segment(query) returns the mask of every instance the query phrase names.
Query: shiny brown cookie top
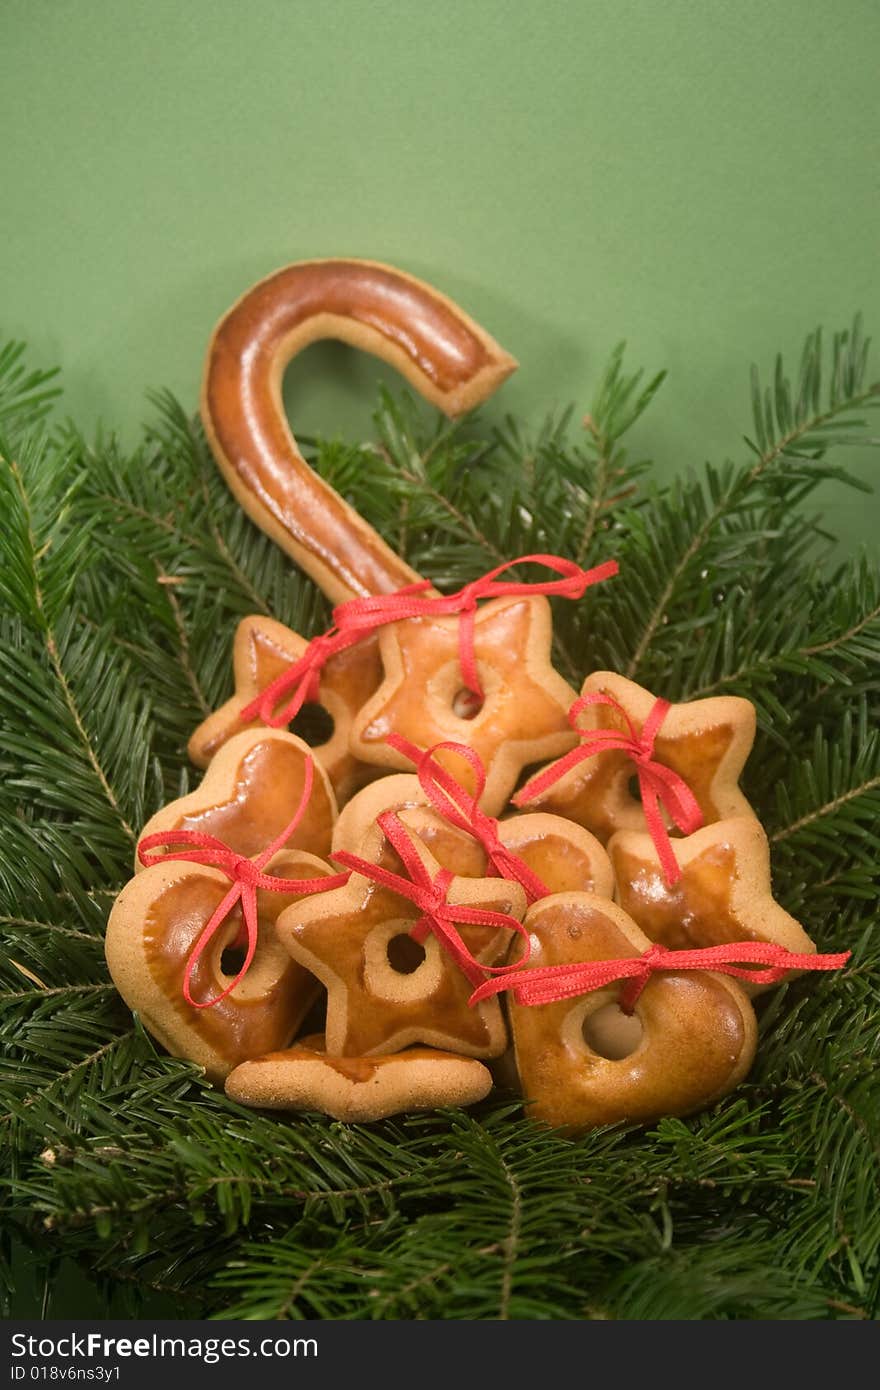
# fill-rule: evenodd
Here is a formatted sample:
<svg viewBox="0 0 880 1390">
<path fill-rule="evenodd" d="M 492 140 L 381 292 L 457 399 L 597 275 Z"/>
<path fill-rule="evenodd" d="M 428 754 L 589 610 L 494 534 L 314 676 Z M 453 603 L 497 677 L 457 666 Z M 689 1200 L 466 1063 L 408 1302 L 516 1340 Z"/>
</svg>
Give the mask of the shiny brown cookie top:
<svg viewBox="0 0 880 1390">
<path fill-rule="evenodd" d="M 706 825 L 728 817 L 754 814 L 737 784 L 755 737 L 755 711 L 749 701 L 736 697 L 718 697 L 671 705 L 654 740 L 653 758 L 679 775 L 695 797 Z M 577 821 L 605 843 L 618 830 L 646 830 L 645 816 L 636 792 L 636 768 L 631 758 L 621 750 L 604 750 L 580 762 L 548 790 L 528 803 L 530 809 L 548 810 Z M 657 696 L 613 672 L 596 672 L 585 680 L 581 695 L 600 694 L 613 697 L 625 713 L 603 704 L 590 705 L 583 710 L 578 722 L 583 729 L 612 729 L 628 735 L 627 717 L 639 736 L 655 705 Z"/>
<path fill-rule="evenodd" d="M 461 670 L 458 616 L 438 616 L 404 619 L 381 630 L 379 641 L 385 676 L 382 684 L 355 719 L 351 747 L 357 758 L 391 768 L 410 768 L 409 759 L 385 742 L 393 732 L 422 748 L 450 740 L 476 751 L 486 769 L 486 785 L 480 806 L 494 816 L 504 808 L 523 766 L 564 752 L 577 742 L 566 715 L 576 695 L 550 663 L 551 612 L 544 596 L 492 599 L 477 612 L 474 628 L 474 651 L 484 699 L 477 709 L 467 698 Z M 442 751 L 437 757 L 473 791 L 473 772 L 462 759 Z"/>
<path fill-rule="evenodd" d="M 506 1043 L 506 1033 L 496 999 L 470 1009 L 468 1002 L 473 985 L 433 934 L 420 945 L 408 934 L 422 913 L 410 900 L 356 871 L 346 886 L 297 905 L 282 914 L 278 922 L 279 936 L 292 955 L 326 985 L 328 992 L 326 1032 L 328 1053 L 340 1056 L 368 1056 L 396 1051 L 416 1043 L 484 1057 L 499 1055 Z M 502 879 L 453 877 L 446 894 L 449 903 L 523 917 L 526 899 L 519 885 Z M 507 950 L 510 931 L 494 926 L 460 924 L 460 935 L 477 962 L 499 964 Z M 361 858 L 401 874 L 403 867 L 377 825 L 358 850 Z M 432 876 L 441 869 L 413 828 L 412 840 Z"/>
<path fill-rule="evenodd" d="M 711 1104 L 738 1084 L 752 1063 L 756 1044 L 756 1023 L 747 995 L 734 982 L 718 974 L 702 971 L 658 974 L 649 979 L 637 1001 L 632 1019 L 625 1019 L 617 1005 L 619 986 L 613 985 L 582 996 L 539 1005 L 519 1005 L 511 995 L 510 1017 L 521 1084 L 531 1115 L 551 1125 L 579 1130 L 620 1121 L 649 1121 L 668 1115 L 683 1115 Z M 556 965 L 617 959 L 644 953 L 651 943 L 619 907 L 593 895 L 566 892 L 544 900 L 530 909 L 525 922 L 532 939 L 532 956 L 522 972 Z"/>
<path fill-rule="evenodd" d="M 243 721 L 240 712 L 305 653 L 309 642 L 274 619 L 255 615 L 240 621 L 233 644 L 234 695 L 195 730 L 188 744 L 189 756 L 204 769 L 226 741 L 247 729 L 262 729 L 259 718 Z M 348 749 L 353 717 L 381 683 L 382 670 L 376 637 L 367 635 L 362 642 L 331 657 L 321 671 L 318 703 L 331 726 L 326 738 L 310 743 L 312 753 L 328 774 L 338 801 L 344 802 L 357 788 L 376 775 L 376 769 L 357 760 Z"/>
<path fill-rule="evenodd" d="M 300 739 L 282 730 L 254 729 L 233 736 L 216 754 L 198 789 L 164 807 L 145 826 L 143 836 L 183 829 L 212 835 L 242 856 L 256 857 L 289 825 L 301 800 L 312 750 Z M 329 779 L 320 764 L 315 760 L 312 792 L 301 821 L 287 844 L 323 857 L 329 853 L 337 803 Z"/>
</svg>

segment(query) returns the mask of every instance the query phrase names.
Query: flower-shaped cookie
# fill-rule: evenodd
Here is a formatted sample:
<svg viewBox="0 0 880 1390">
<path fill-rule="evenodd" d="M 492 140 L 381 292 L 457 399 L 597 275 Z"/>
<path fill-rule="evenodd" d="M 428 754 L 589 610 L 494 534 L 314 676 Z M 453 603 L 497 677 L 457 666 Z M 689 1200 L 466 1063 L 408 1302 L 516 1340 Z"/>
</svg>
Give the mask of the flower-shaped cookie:
<svg viewBox="0 0 880 1390">
<path fill-rule="evenodd" d="M 751 808 L 736 784 L 754 741 L 755 713 L 751 702 L 737 697 L 718 697 L 670 705 L 653 742 L 653 759 L 681 777 L 695 798 L 706 825 L 726 817 L 751 815 Z M 585 826 L 604 843 L 618 830 L 646 830 L 644 811 L 630 788 L 637 770 L 629 754 L 610 748 L 583 759 L 540 795 L 528 798 L 528 806 L 556 812 Z M 596 672 L 585 680 L 581 694 L 608 696 L 619 705 L 622 713 L 606 704 L 591 704 L 581 712 L 580 725 L 585 730 L 612 729 L 628 735 L 626 716 L 639 735 L 657 703 L 655 695 L 613 672 Z"/>
<path fill-rule="evenodd" d="M 493 871 L 487 850 L 473 835 L 449 823 L 440 811 L 430 809 L 426 804 L 428 799 L 416 775 L 401 773 L 382 778 L 357 793 L 341 812 L 334 829 L 333 848 L 357 851 L 382 812 L 393 811 L 416 833 L 440 865 L 463 877 L 481 877 Z M 608 855 L 593 835 L 572 821 L 544 813 L 511 816 L 491 823 L 498 844 L 522 861 L 549 893 L 578 890 L 610 896 L 613 890 L 613 875 Z M 515 877 L 500 857 L 494 869 L 504 877 Z M 416 808 L 415 818 L 407 813 Z"/>
<path fill-rule="evenodd" d="M 234 695 L 195 730 L 188 744 L 189 755 L 196 764 L 207 769 L 212 758 L 229 739 L 247 729 L 262 727 L 258 718 L 243 722 L 240 712 L 305 653 L 309 643 L 277 620 L 253 615 L 240 621 L 233 644 Z M 313 754 L 327 772 L 338 800 L 342 802 L 358 787 L 375 775 L 375 768 L 358 762 L 348 749 L 352 719 L 380 683 L 382 671 L 377 640 L 368 634 L 360 644 L 332 656 L 321 671 L 318 703 L 332 721 L 332 731 L 325 741 L 312 745 Z"/>
</svg>

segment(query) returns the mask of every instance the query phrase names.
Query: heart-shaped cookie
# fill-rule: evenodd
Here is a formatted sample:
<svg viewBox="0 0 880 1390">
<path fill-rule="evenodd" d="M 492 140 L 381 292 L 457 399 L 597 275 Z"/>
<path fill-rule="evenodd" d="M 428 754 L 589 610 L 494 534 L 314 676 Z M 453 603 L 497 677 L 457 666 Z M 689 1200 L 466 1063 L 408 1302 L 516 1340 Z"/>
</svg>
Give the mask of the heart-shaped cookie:
<svg viewBox="0 0 880 1390">
<path fill-rule="evenodd" d="M 170 803 L 153 816 L 144 829 L 143 836 L 184 829 L 212 835 L 240 855 L 250 857 L 260 854 L 288 825 L 301 799 L 311 749 L 300 739 L 284 731 L 260 729 L 243 732 L 228 740 L 215 756 L 197 790 Z M 323 857 L 329 853 L 337 807 L 329 777 L 316 761 L 311 795 L 303 816 L 287 845 Z"/>
<path fill-rule="evenodd" d="M 184 998 L 184 978 L 188 960 L 207 921 L 230 889 L 229 879 L 215 867 L 170 860 L 144 869 L 127 884 L 113 906 L 107 926 L 105 949 L 111 976 L 122 997 L 158 1041 L 173 1055 L 199 1063 L 213 1081 L 220 1081 L 243 1060 L 287 1045 L 320 988 L 312 976 L 292 959 L 276 936 L 275 921 L 282 911 L 298 900 L 298 895 L 257 890 L 258 946 L 250 968 L 231 993 L 208 1007 L 193 1008 Z M 239 904 L 221 925 L 198 960 L 189 982 L 192 999 L 203 1006 L 223 992 L 239 969 L 242 952 L 236 944 L 243 924 Z M 332 875 L 331 866 L 304 851 L 284 849 L 275 854 L 266 867 L 268 873 L 295 880 Z"/>
<path fill-rule="evenodd" d="M 510 997 L 510 1018 L 521 1085 L 532 1116 L 548 1124 L 579 1131 L 620 1121 L 649 1121 L 702 1109 L 734 1088 L 749 1070 L 756 1048 L 756 1020 L 747 995 L 737 983 L 719 974 L 702 971 L 658 974 L 649 979 L 628 1019 L 616 1005 L 621 988 L 615 984 L 582 996 L 527 1006 Z M 549 966 L 618 959 L 645 953 L 652 943 L 617 905 L 590 894 L 562 893 L 542 900 L 530 909 L 525 920 L 532 942 L 531 956 L 521 973 Z"/>
</svg>

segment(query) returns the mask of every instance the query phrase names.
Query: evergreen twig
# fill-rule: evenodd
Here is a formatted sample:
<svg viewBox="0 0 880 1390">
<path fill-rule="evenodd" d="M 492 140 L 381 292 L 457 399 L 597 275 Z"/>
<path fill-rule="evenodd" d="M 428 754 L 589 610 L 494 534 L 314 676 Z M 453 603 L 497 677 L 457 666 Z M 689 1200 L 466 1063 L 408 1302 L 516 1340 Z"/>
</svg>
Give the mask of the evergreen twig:
<svg viewBox="0 0 880 1390">
<path fill-rule="evenodd" d="M 861 420 L 880 398 L 867 373 L 868 346 L 857 324 L 825 348 L 810 334 L 794 385 L 778 362 L 770 389 L 753 382 L 752 458 L 657 488 L 622 443 L 663 380 L 628 371 L 617 347 L 579 433 L 563 415 L 529 434 L 511 419 L 486 438 L 473 420 L 449 426 L 405 396 L 381 395 L 375 446 L 310 443 L 313 466 L 438 586 L 458 586 L 508 557 L 546 549 L 593 563 L 613 553 L 626 577 L 556 609 L 558 663 L 573 685 L 601 665 L 624 671 L 675 700 L 735 692 L 755 701 L 761 726 L 745 789 L 772 837 L 776 894 L 825 948 L 852 948 L 853 963 L 835 979 L 800 979 L 760 1000 L 761 1046 L 751 1079 L 708 1113 L 643 1129 L 614 1128 L 571 1140 L 535 1127 L 501 1094 L 471 1114 L 439 1113 L 363 1126 L 247 1112 L 205 1085 L 194 1067 L 161 1055 L 114 994 L 101 953 L 103 925 L 113 897 L 131 873 L 131 839 L 151 813 L 190 785 L 184 745 L 195 724 L 230 693 L 233 625 L 248 612 L 270 613 L 306 635 L 326 627 L 327 605 L 243 514 L 215 474 L 200 428 L 167 392 L 154 399 L 157 418 L 132 456 L 109 437 L 89 446 L 71 427 L 46 432 L 53 374 L 27 371 L 19 345 L 0 351 L 0 915 L 0 1025 L 4 1212 L 50 1293 L 60 1258 L 73 1259 L 120 1316 L 160 1296 L 196 1316 L 396 1318 L 874 1318 L 880 1310 L 880 1042 L 875 1003 L 880 956 L 876 927 L 880 751 L 877 733 L 880 584 L 865 557 L 832 569 L 826 538 L 804 507 L 820 480 L 851 482 L 837 460 L 845 444 L 866 442 Z"/>
</svg>

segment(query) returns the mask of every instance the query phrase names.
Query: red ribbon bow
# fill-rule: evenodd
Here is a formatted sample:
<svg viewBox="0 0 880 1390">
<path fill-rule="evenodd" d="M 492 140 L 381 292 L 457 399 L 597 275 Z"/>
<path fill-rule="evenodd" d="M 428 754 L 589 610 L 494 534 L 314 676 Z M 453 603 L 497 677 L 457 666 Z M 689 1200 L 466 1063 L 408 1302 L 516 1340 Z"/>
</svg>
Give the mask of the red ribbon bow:
<svg viewBox="0 0 880 1390">
<path fill-rule="evenodd" d="M 464 745 L 451 741 L 438 743 L 423 752 L 401 735 L 393 734 L 387 738 L 387 743 L 415 763 L 420 784 L 431 804 L 448 823 L 474 836 L 481 844 L 494 868 L 501 877 L 518 881 L 523 888 L 530 903 L 549 895 L 550 890 L 521 858 L 502 843 L 499 837 L 499 821 L 480 810 L 479 802 L 485 789 L 486 775 L 483 763 L 476 751 Z M 448 771 L 438 762 L 436 755 L 444 749 L 463 757 L 474 770 L 476 789 L 473 795 Z"/>
<path fill-rule="evenodd" d="M 525 942 L 525 951 L 518 965 L 528 960 L 530 945 L 528 934 L 522 924 L 512 915 L 489 910 L 449 904 L 445 895 L 454 876 L 448 869 L 441 869 L 432 878 L 405 827 L 393 812 L 384 812 L 378 818 L 378 824 L 402 861 L 408 878 L 346 851 L 339 851 L 331 857 L 349 869 L 357 872 L 413 903 L 422 914 L 410 929 L 409 935 L 420 944 L 432 933 L 474 986 L 481 984 L 488 973 L 493 974 L 510 971 L 509 965 L 493 967 L 482 964 L 474 957 L 456 928 L 457 923 L 509 929 L 518 932 Z"/>
<path fill-rule="evenodd" d="M 593 961 L 542 967 L 522 972 L 515 970 L 485 982 L 475 990 L 469 1002 L 472 1006 L 501 991 L 512 990 L 518 1004 L 529 1006 L 551 1003 L 595 991 L 620 980 L 627 981 L 619 996 L 619 1006 L 626 1013 L 630 1013 L 651 975 L 657 972 L 708 970 L 762 985 L 778 983 L 792 970 L 831 970 L 841 968 L 850 958 L 851 952 L 821 955 L 793 953 L 774 943 L 758 942 L 736 942 L 701 949 L 671 950 L 655 943 L 643 955 L 617 959 Z M 763 969 L 743 969 L 737 962 L 762 964 Z"/>
<path fill-rule="evenodd" d="M 430 581 L 420 581 L 389 594 L 355 598 L 335 607 L 329 631 L 311 641 L 303 654 L 239 712 L 243 721 L 259 718 L 267 726 L 280 727 L 291 721 L 306 701 L 317 699 L 321 669 L 333 655 L 359 642 L 366 635 L 380 627 L 403 619 L 452 614 L 460 614 L 459 657 L 465 687 L 481 699 L 483 694 L 478 675 L 474 644 L 477 603 L 484 598 L 538 594 L 555 595 L 575 599 L 582 597 L 588 587 L 618 573 L 617 561 L 608 561 L 588 571 L 564 558 L 540 553 L 521 557 L 499 566 L 450 595 L 427 596 L 424 591 L 432 587 Z M 510 568 L 525 563 L 537 563 L 556 572 L 562 578 L 537 582 L 500 581 L 497 577 Z M 275 710 L 280 699 L 287 701 Z"/>
<path fill-rule="evenodd" d="M 311 759 L 306 764 L 302 796 L 294 816 L 277 837 L 254 859 L 239 855 L 215 836 L 185 829 L 150 834 L 139 842 L 138 855 L 142 864 L 149 867 L 168 860 L 187 861 L 216 867 L 231 879 L 232 885 L 209 918 L 189 956 L 184 976 L 183 993 L 188 1004 L 199 1009 L 213 1006 L 228 996 L 250 968 L 258 943 L 257 890 L 305 894 L 325 891 L 342 886 L 348 879 L 347 873 L 308 879 L 289 879 L 263 873 L 263 868 L 296 830 L 306 809 L 313 786 L 313 765 Z M 192 975 L 206 947 L 240 899 L 247 942 L 246 956 L 239 972 L 223 992 L 212 999 L 199 1003 L 191 995 Z M 190 845 L 194 848 L 164 854 L 151 852 L 175 844 Z"/>
<path fill-rule="evenodd" d="M 569 721 L 581 740 L 581 744 L 529 781 L 513 799 L 513 804 L 519 806 L 540 796 L 580 762 L 606 751 L 618 750 L 627 754 L 635 764 L 646 823 L 657 851 L 666 883 L 672 886 L 681 876 L 681 870 L 675 858 L 670 839 L 660 808 L 661 803 L 676 826 L 685 834 L 691 834 L 703 825 L 703 816 L 696 799 L 684 779 L 676 772 L 655 760 L 653 755 L 655 739 L 671 705 L 665 698 L 656 700 L 639 734 L 624 708 L 612 695 L 598 693 L 582 695 L 571 707 L 568 713 Z M 585 707 L 592 705 L 605 705 L 617 711 L 625 720 L 629 730 L 628 735 L 615 728 L 580 729 L 576 720 Z"/>
</svg>

